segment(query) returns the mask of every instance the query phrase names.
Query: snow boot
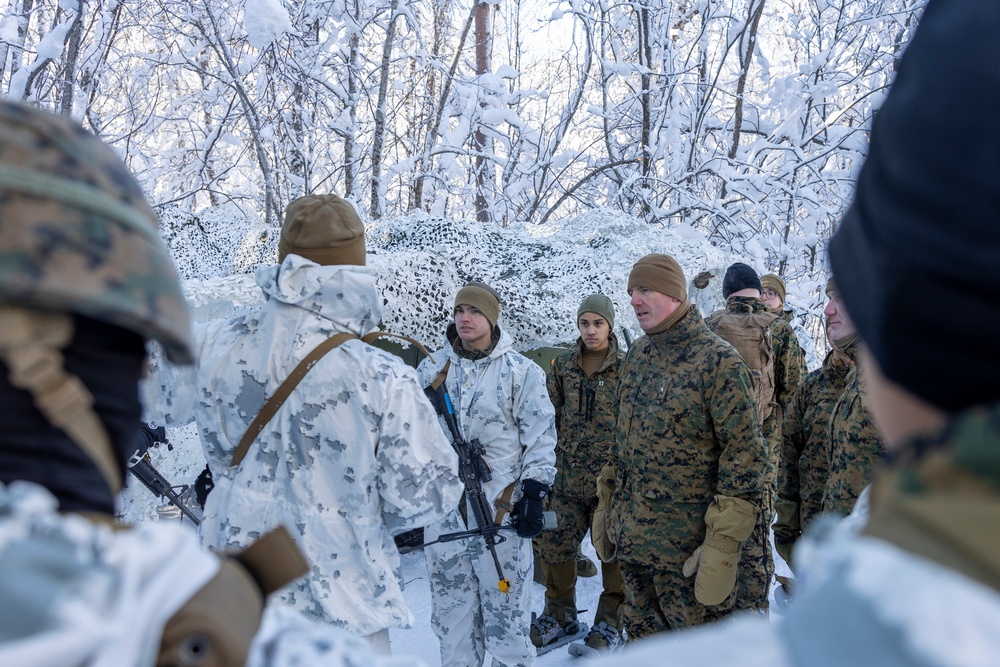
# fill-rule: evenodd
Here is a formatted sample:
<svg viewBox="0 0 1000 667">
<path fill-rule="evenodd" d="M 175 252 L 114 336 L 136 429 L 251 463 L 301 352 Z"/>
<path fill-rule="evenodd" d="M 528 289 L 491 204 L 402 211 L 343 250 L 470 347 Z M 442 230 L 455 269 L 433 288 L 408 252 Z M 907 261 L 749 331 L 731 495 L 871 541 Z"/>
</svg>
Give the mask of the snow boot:
<svg viewBox="0 0 1000 667">
<path fill-rule="evenodd" d="M 620 649 L 624 645 L 625 641 L 620 631 L 606 622 L 602 621 L 591 628 L 583 642 L 573 642 L 569 648 L 569 653 L 574 656 L 581 657 L 591 657 L 603 652 L 608 652 Z"/>
<path fill-rule="evenodd" d="M 577 576 L 587 578 L 593 577 L 598 574 L 598 570 L 597 566 L 590 558 L 583 554 L 582 549 L 578 553 L 576 559 L 576 566 Z"/>
<path fill-rule="evenodd" d="M 579 623 L 576 610 L 558 605 L 547 604 L 545 612 L 539 616 L 533 615 L 529 635 L 538 655 L 543 654 L 583 636 L 588 627 Z"/>
</svg>

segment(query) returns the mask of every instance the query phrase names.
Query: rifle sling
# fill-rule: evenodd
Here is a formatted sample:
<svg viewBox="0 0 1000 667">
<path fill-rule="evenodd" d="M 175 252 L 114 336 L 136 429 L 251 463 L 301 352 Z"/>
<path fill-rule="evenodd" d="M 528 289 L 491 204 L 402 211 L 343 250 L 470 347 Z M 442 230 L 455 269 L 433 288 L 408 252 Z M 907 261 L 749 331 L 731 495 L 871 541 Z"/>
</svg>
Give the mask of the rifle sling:
<svg viewBox="0 0 1000 667">
<path fill-rule="evenodd" d="M 510 512 L 513 506 L 510 502 L 515 487 L 516 481 L 508 485 L 503 491 L 500 497 L 493 503 L 497 510 L 494 522 L 498 526 L 502 524 L 505 514 Z"/>
</svg>

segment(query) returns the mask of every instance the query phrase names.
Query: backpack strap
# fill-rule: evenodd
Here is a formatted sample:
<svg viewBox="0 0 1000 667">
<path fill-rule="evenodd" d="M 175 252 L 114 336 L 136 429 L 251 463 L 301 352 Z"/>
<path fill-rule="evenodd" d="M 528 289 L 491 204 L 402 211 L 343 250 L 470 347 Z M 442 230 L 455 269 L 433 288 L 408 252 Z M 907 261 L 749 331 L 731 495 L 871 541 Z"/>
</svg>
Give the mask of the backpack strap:
<svg viewBox="0 0 1000 667">
<path fill-rule="evenodd" d="M 234 452 L 230 465 L 234 467 L 241 463 L 248 451 L 249 447 L 287 399 L 293 390 L 313 366 L 326 354 L 343 343 L 351 339 L 358 339 L 352 334 L 340 332 L 322 342 L 304 358 L 299 363 L 268 400 L 247 429 Z"/>
</svg>

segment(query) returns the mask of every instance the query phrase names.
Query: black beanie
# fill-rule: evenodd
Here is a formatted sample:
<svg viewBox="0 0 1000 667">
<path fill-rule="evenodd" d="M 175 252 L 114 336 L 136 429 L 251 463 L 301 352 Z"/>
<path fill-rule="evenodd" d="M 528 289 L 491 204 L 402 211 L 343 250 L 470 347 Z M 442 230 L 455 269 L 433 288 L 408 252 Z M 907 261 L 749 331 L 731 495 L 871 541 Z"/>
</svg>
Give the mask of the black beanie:
<svg viewBox="0 0 1000 667">
<path fill-rule="evenodd" d="M 996 350 L 1000 318 L 1000 129 L 988 110 L 1000 107 L 1000 3 L 971 0 L 931 0 L 903 57 L 894 83 L 873 124 L 869 154 L 859 176 L 854 200 L 829 246 L 830 262 L 840 295 L 864 342 L 887 378 L 942 410 L 953 411 L 1000 399 L 1000 355 Z"/>
<path fill-rule="evenodd" d="M 723 297 L 726 299 L 735 292 L 745 289 L 755 289 L 762 292 L 760 279 L 756 271 L 748 265 L 743 263 L 734 263 L 727 270 L 724 277 L 722 287 Z"/>
</svg>

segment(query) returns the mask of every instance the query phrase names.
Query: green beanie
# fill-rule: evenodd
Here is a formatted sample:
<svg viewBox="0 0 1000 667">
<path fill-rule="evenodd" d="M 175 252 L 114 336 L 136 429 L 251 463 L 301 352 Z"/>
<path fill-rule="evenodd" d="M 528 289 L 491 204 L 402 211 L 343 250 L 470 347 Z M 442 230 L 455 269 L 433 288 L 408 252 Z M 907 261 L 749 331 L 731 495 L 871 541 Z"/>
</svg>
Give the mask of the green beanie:
<svg viewBox="0 0 1000 667">
<path fill-rule="evenodd" d="M 592 313 L 598 315 L 606 320 L 609 324 L 609 328 L 613 330 L 615 325 L 615 318 L 614 305 L 610 298 L 600 293 L 596 293 L 584 298 L 578 309 L 577 316 L 577 320 L 585 313 Z"/>
</svg>

